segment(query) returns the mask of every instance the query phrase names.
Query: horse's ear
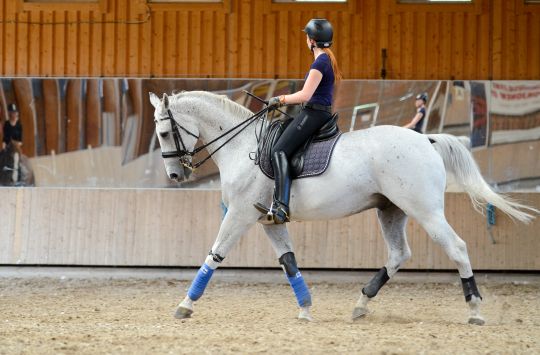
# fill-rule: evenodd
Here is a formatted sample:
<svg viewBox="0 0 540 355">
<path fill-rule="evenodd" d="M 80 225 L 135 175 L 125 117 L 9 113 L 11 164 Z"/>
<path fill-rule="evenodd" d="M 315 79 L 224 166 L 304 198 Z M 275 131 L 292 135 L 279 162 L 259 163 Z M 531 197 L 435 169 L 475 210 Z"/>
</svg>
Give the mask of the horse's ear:
<svg viewBox="0 0 540 355">
<path fill-rule="evenodd" d="M 149 92 L 149 97 L 151 104 L 155 107 L 153 108 L 157 108 L 160 103 L 160 100 L 158 96 L 152 92 Z"/>
<path fill-rule="evenodd" d="M 169 99 L 167 94 L 165 92 L 163 95 L 163 99 L 162 99 L 165 109 L 168 109 L 169 107 Z"/>
</svg>

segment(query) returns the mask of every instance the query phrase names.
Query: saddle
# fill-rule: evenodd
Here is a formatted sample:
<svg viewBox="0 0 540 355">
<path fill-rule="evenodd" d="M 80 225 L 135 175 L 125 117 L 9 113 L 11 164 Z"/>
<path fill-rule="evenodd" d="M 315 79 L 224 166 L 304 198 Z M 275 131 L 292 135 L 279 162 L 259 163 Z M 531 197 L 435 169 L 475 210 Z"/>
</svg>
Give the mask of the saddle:
<svg viewBox="0 0 540 355">
<path fill-rule="evenodd" d="M 338 115 L 336 112 L 327 123 L 323 126 L 301 146 L 297 150 L 290 159 L 290 164 L 291 178 L 295 179 L 312 176 L 316 176 L 322 174 L 327 169 L 335 145 L 341 134 L 337 125 Z M 292 119 L 284 121 L 279 120 L 272 123 L 269 127 L 265 136 L 260 154 L 260 158 L 259 165 L 262 172 L 268 177 L 274 179 L 274 174 L 271 162 L 271 150 L 285 129 L 292 121 Z"/>
</svg>

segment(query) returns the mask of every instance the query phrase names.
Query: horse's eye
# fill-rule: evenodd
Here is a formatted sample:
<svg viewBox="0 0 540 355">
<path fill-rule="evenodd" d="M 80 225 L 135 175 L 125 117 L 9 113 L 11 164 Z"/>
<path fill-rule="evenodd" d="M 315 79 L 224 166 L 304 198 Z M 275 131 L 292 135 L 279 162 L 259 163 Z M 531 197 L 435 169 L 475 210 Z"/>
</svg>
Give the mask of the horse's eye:
<svg viewBox="0 0 540 355">
<path fill-rule="evenodd" d="M 169 134 L 169 132 L 161 132 L 160 135 L 162 138 L 167 138 L 167 137 Z"/>
</svg>

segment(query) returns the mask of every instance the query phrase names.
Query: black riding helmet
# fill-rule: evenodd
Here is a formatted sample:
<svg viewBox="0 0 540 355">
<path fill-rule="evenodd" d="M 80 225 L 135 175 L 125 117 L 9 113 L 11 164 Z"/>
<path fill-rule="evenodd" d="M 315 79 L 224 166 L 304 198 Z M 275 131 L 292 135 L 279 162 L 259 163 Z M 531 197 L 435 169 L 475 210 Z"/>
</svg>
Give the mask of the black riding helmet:
<svg viewBox="0 0 540 355">
<path fill-rule="evenodd" d="M 428 95 L 425 91 L 424 93 L 421 93 L 416 96 L 416 100 L 423 100 L 424 103 L 427 103 L 428 99 Z"/>
<path fill-rule="evenodd" d="M 309 37 L 315 41 L 318 48 L 329 48 L 332 44 L 333 34 L 333 30 L 332 26 L 328 20 L 324 19 L 311 19 L 307 24 L 303 30 Z"/>
<path fill-rule="evenodd" d="M 17 107 L 15 103 L 12 103 L 8 104 L 7 108 L 8 112 L 18 112 L 18 111 Z"/>
</svg>

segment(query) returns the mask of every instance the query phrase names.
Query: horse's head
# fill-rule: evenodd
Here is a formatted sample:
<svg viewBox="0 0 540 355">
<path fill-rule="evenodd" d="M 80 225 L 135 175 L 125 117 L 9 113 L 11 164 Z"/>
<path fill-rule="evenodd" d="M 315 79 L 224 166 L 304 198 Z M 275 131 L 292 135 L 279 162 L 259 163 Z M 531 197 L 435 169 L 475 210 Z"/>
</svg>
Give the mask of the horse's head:
<svg viewBox="0 0 540 355">
<path fill-rule="evenodd" d="M 155 129 L 161 148 L 167 174 L 169 178 L 178 181 L 182 181 L 188 179 L 191 173 L 192 154 L 198 139 L 199 133 L 195 118 L 189 114 L 189 109 L 182 110 L 182 106 L 178 105 L 170 106 L 169 98 L 165 93 L 161 100 L 153 93 L 149 93 L 150 101 L 155 109 L 154 115 Z"/>
</svg>

